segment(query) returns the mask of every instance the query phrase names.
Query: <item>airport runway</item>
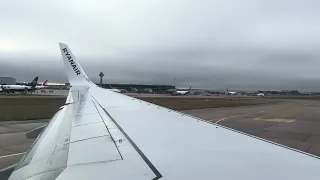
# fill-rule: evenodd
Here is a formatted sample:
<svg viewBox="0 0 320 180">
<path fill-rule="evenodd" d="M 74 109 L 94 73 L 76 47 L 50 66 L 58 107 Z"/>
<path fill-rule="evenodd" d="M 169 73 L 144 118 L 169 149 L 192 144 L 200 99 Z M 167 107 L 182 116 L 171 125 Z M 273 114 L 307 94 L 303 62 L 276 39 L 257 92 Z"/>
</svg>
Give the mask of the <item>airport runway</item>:
<svg viewBox="0 0 320 180">
<path fill-rule="evenodd" d="M 277 103 L 241 107 L 186 110 L 181 112 L 226 126 L 240 131 L 288 146 L 320 156 L 320 101 L 308 100 L 285 100 Z M 6 167 L 19 161 L 23 154 L 29 147 L 33 140 L 29 140 L 25 138 L 25 133 L 30 130 L 47 123 L 48 120 L 38 120 L 36 121 L 26 121 L 0 122 L 0 169 Z"/>
<path fill-rule="evenodd" d="M 212 122 L 216 122 L 221 125 L 225 126 L 256 136 L 275 142 L 300 150 L 320 156 L 320 101 L 306 100 L 289 100 L 273 104 L 267 104 L 255 106 L 231 108 L 209 109 L 189 110 L 183 111 L 184 113 L 207 120 Z"/>
</svg>

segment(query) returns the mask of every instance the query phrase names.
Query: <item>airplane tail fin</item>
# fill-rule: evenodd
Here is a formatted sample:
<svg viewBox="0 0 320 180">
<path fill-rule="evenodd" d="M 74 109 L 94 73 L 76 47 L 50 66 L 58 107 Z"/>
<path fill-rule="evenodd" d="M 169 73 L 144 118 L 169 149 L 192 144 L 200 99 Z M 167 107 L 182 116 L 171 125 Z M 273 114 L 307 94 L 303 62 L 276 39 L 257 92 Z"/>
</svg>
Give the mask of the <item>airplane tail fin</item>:
<svg viewBox="0 0 320 180">
<path fill-rule="evenodd" d="M 90 85 L 95 83 L 92 83 L 80 65 L 76 60 L 76 59 L 67 45 L 63 43 L 59 43 L 60 49 L 63 59 L 65 70 L 68 77 L 69 82 L 71 86 L 74 85 Z"/>
<path fill-rule="evenodd" d="M 35 87 L 37 85 L 38 77 L 37 75 L 34 80 L 30 83 L 27 85 L 33 86 L 31 87 Z"/>
<path fill-rule="evenodd" d="M 188 92 L 190 92 L 192 87 L 191 85 L 188 90 Z"/>
<path fill-rule="evenodd" d="M 43 82 L 42 86 L 47 86 L 47 82 L 49 80 L 44 81 L 46 82 Z"/>
</svg>

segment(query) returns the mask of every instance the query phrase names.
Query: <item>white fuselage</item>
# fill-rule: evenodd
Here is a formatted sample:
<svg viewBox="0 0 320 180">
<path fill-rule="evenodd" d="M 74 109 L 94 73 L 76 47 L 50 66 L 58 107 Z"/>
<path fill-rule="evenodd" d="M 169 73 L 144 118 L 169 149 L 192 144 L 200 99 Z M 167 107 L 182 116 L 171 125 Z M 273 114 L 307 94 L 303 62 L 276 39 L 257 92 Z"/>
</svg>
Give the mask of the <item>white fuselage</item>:
<svg viewBox="0 0 320 180">
<path fill-rule="evenodd" d="M 257 96 L 259 97 L 263 97 L 266 96 L 262 93 L 258 93 Z"/>
<path fill-rule="evenodd" d="M 35 89 L 31 86 L 23 85 L 0 85 L 1 91 L 2 92 L 12 93 L 19 92 L 25 93 L 30 92 L 31 92 Z"/>
<path fill-rule="evenodd" d="M 177 95 L 178 94 L 184 95 L 189 93 L 189 91 L 176 91 Z"/>
<path fill-rule="evenodd" d="M 44 89 L 48 87 L 49 86 L 45 86 L 41 85 L 39 86 L 35 86 L 35 89 L 39 90 L 40 89 Z"/>
<path fill-rule="evenodd" d="M 29 89 L 27 90 L 32 89 L 31 86 L 21 85 L 1 85 L 1 88 L 4 90 L 22 90 Z"/>
<path fill-rule="evenodd" d="M 228 92 L 228 95 L 236 95 L 238 93 L 236 92 Z"/>
</svg>

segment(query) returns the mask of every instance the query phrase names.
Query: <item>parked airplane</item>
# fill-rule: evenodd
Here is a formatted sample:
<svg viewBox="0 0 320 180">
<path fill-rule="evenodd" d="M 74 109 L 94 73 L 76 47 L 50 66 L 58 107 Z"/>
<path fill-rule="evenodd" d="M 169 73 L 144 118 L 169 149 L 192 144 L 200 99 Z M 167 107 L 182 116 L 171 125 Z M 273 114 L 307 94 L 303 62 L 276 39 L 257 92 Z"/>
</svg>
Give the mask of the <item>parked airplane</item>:
<svg viewBox="0 0 320 180">
<path fill-rule="evenodd" d="M 121 93 L 122 91 L 118 89 L 113 87 L 110 85 L 110 90 L 118 93 Z"/>
<path fill-rule="evenodd" d="M 228 92 L 228 95 L 237 95 L 237 92 Z"/>
<path fill-rule="evenodd" d="M 171 94 L 174 95 L 185 95 L 192 94 L 191 89 L 191 85 L 188 90 L 176 90 L 176 89 L 171 91 Z"/>
<path fill-rule="evenodd" d="M 260 97 L 264 97 L 265 96 L 264 93 L 258 93 L 257 96 Z"/>
<path fill-rule="evenodd" d="M 35 89 L 39 90 L 40 89 L 44 89 L 48 87 L 47 85 L 47 81 L 49 80 L 47 80 L 43 82 L 42 85 L 38 86 L 39 85 L 35 86 Z"/>
<path fill-rule="evenodd" d="M 35 90 L 37 83 L 38 79 L 38 75 L 32 82 L 26 85 L 2 85 L 0 86 L 2 91 L 4 92 L 11 93 L 19 92 L 23 93 L 32 92 Z"/>
<path fill-rule="evenodd" d="M 320 176 L 320 161 L 319 157 L 266 140 L 231 129 L 210 121 L 203 120 L 155 105 L 99 87 L 92 83 L 71 52 L 67 45 L 60 43 L 60 48 L 65 68 L 71 86 L 65 105 L 61 107 L 18 164 L 6 169 L 6 172 L 14 170 L 9 179 L 13 180 L 34 179 L 80 180 L 95 179 L 166 180 L 188 179 L 193 180 L 197 179 L 206 180 L 217 179 L 230 180 L 239 179 L 250 180 L 263 179 L 318 180 Z M 28 137 L 32 137 L 31 133 L 39 132 L 39 128 L 28 133 Z"/>
<path fill-rule="evenodd" d="M 237 95 L 237 92 L 229 91 L 227 87 L 225 94 L 230 95 Z"/>
</svg>

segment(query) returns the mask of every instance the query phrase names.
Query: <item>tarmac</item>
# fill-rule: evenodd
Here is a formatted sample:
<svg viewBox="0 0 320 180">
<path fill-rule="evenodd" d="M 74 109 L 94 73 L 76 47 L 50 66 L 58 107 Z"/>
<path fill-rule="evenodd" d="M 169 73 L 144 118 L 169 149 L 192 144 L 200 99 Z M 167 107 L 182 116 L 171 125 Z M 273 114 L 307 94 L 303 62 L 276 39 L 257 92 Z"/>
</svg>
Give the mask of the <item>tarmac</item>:
<svg viewBox="0 0 320 180">
<path fill-rule="evenodd" d="M 279 102 L 252 106 L 225 108 L 199 109 L 195 110 L 184 110 L 182 112 L 193 116 L 237 130 L 275 142 L 303 151 L 320 156 L 320 101 L 312 100 L 279 100 Z M 0 122 L 0 169 L 1 169 L 18 162 L 22 157 L 24 152 L 28 150 L 33 141 L 25 137 L 25 133 L 30 130 L 48 123 L 49 120 L 36 120 L 34 121 L 20 121 Z"/>
<path fill-rule="evenodd" d="M 30 121 L 1 121 L 0 124 L 0 169 L 2 169 L 13 164 L 17 163 L 22 157 L 26 151 L 27 151 L 34 140 L 35 139 L 27 139 L 26 136 L 26 132 L 48 123 L 49 120 L 32 120 Z"/>
<path fill-rule="evenodd" d="M 287 100 L 276 103 L 253 106 L 230 108 L 208 109 L 190 110 L 182 111 L 185 113 L 209 121 L 249 134 L 300 150 L 319 156 L 320 156 L 320 101 L 308 100 Z"/>
</svg>

